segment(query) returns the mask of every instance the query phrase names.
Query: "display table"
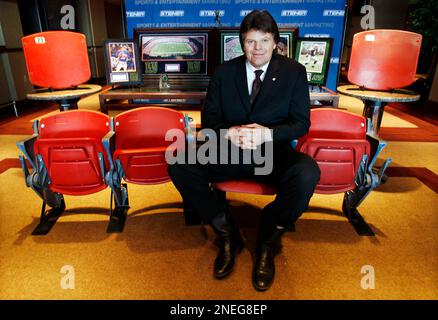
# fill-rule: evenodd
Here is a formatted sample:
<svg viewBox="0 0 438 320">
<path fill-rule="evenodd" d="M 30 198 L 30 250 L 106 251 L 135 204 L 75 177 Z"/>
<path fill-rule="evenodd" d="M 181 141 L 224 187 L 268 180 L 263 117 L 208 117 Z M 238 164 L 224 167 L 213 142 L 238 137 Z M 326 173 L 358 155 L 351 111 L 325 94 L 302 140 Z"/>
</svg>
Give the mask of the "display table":
<svg viewBox="0 0 438 320">
<path fill-rule="evenodd" d="M 182 110 L 194 110 L 198 111 L 202 110 L 207 92 L 206 88 L 196 88 L 192 87 L 185 89 L 177 89 L 159 90 L 158 88 L 146 87 L 139 87 L 135 88 L 118 88 L 105 90 L 99 95 L 100 111 L 108 115 L 108 110 L 127 110 L 147 105 L 150 106 L 159 105 Z M 339 95 L 328 89 L 323 87 L 317 91 L 309 92 L 311 101 L 327 102 L 331 106 L 338 107 Z"/>
<path fill-rule="evenodd" d="M 400 89 L 392 91 L 379 91 L 363 89 L 356 85 L 344 85 L 337 88 L 338 92 L 349 96 L 361 99 L 364 103 L 363 115 L 371 120 L 370 133 L 377 136 L 379 131 L 384 110 L 385 104 L 392 102 L 413 102 L 420 99 L 420 95 L 411 91 Z"/>
<path fill-rule="evenodd" d="M 326 106 L 333 107 L 337 108 L 339 103 L 339 95 L 331 90 L 325 87 L 321 86 L 309 86 L 309 92 L 311 103 L 311 107 L 322 107 Z"/>
<path fill-rule="evenodd" d="M 74 88 L 68 89 L 58 90 L 40 89 L 26 95 L 29 100 L 50 101 L 54 101 L 58 103 L 60 111 L 72 110 L 73 109 L 78 109 L 77 103 L 81 98 L 94 93 L 99 92 L 102 88 L 101 86 L 92 84 L 82 84 Z"/>
<path fill-rule="evenodd" d="M 193 88 L 173 90 L 174 89 L 162 90 L 146 87 L 138 87 L 136 88 L 123 88 L 109 89 L 104 91 L 99 95 L 100 111 L 108 115 L 108 110 L 127 110 L 146 105 L 151 106 L 156 105 L 160 105 L 176 109 L 189 110 L 202 110 L 202 109 L 206 95 L 206 89 L 201 89 Z"/>
</svg>

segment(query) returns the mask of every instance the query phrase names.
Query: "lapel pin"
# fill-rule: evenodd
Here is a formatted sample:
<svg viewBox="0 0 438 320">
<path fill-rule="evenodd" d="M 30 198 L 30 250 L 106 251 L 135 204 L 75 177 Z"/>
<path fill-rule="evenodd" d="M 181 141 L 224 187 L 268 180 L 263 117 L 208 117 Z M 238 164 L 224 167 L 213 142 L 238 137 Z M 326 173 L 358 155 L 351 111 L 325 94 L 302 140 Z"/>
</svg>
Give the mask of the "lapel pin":
<svg viewBox="0 0 438 320">
<path fill-rule="evenodd" d="M 276 80 L 275 76 L 273 79 L 272 77 L 272 81 L 276 81 Z"/>
</svg>

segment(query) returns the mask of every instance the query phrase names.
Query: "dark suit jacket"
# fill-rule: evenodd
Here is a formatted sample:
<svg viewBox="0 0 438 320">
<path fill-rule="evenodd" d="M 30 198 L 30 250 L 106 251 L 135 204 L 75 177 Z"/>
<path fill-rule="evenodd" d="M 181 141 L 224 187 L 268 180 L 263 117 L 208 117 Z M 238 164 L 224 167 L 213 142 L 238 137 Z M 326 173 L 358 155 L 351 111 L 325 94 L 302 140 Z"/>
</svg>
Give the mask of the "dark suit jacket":
<svg viewBox="0 0 438 320">
<path fill-rule="evenodd" d="M 251 107 L 246 74 L 246 57 L 242 56 L 226 62 L 217 68 L 210 82 L 207 95 L 206 104 L 202 114 L 202 128 L 221 129 L 227 129 L 232 126 L 256 123 L 273 129 L 273 142 L 288 143 L 306 134 L 310 126 L 310 106 L 309 91 L 305 68 L 297 62 L 278 55 L 274 54 L 271 60 L 264 79 L 261 90 L 253 107 Z"/>
</svg>

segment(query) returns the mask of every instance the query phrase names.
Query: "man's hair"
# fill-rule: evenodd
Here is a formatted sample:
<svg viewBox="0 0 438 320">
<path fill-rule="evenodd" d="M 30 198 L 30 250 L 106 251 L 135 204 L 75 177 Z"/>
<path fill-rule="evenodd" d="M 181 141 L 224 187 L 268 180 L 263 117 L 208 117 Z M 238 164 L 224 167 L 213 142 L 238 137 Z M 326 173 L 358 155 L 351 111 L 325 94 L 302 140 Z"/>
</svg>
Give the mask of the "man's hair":
<svg viewBox="0 0 438 320">
<path fill-rule="evenodd" d="M 271 33 L 273 36 L 275 44 L 279 41 L 279 32 L 278 27 L 276 22 L 272 16 L 268 11 L 264 10 L 252 10 L 249 14 L 245 16 L 240 26 L 240 30 L 239 37 L 242 48 L 244 48 L 244 43 L 243 38 L 246 33 L 251 30 L 261 31 L 267 33 Z"/>
</svg>

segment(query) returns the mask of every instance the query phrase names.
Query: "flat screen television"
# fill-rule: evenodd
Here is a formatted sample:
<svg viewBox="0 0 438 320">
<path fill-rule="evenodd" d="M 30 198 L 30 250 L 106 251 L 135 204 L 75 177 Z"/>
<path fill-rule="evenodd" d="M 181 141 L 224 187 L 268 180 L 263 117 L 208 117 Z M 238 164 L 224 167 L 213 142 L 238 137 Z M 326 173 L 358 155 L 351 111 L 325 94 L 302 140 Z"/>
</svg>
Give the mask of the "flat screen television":
<svg viewBox="0 0 438 320">
<path fill-rule="evenodd" d="M 162 74 L 166 74 L 174 84 L 176 80 L 180 80 L 186 83 L 204 83 L 208 81 L 215 67 L 215 59 L 210 51 L 210 47 L 212 39 L 212 29 L 189 29 L 185 28 L 173 29 L 134 29 L 134 38 L 139 48 L 140 58 L 142 66 L 143 79 L 146 83 L 152 81 L 157 81 Z"/>
</svg>

